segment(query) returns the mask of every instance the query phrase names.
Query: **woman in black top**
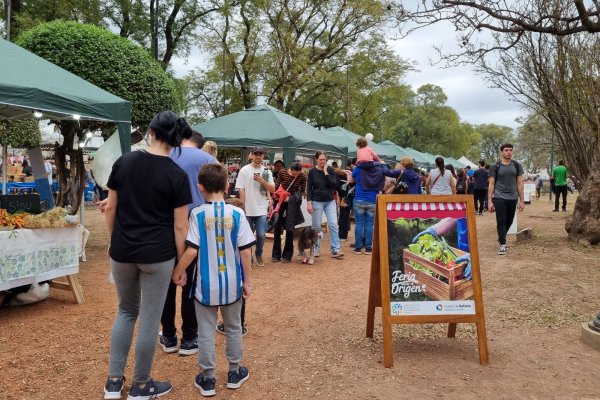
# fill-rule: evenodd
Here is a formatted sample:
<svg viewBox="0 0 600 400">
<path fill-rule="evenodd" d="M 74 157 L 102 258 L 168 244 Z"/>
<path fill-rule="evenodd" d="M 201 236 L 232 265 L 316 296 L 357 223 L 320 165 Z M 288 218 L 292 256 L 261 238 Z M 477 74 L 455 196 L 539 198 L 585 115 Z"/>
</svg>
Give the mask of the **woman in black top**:
<svg viewBox="0 0 600 400">
<path fill-rule="evenodd" d="M 298 161 L 291 164 L 289 169 L 281 169 L 275 182 L 275 188 L 283 187 L 290 195 L 288 199 L 282 203 L 279 212 L 280 217 L 274 227 L 274 239 L 272 251 L 272 262 L 277 262 L 290 263 L 294 252 L 294 247 L 293 243 L 295 226 L 303 222 L 303 217 L 301 209 L 302 198 L 306 188 L 306 177 L 302 171 L 302 166 Z M 281 239 L 284 229 L 286 233 L 283 251 L 281 245 Z"/>
<path fill-rule="evenodd" d="M 339 185 L 338 179 L 332 167 L 327 166 L 327 157 L 324 151 L 317 151 L 314 160 L 316 165 L 308 172 L 307 187 L 307 210 L 312 216 L 312 228 L 320 230 L 323 212 L 325 212 L 330 233 L 331 251 L 331 257 L 338 258 L 343 256 L 340 246 L 339 232 L 337 220 L 337 212 L 334 194 Z M 320 250 L 320 240 L 316 241 L 315 255 L 318 255 Z"/>
<path fill-rule="evenodd" d="M 111 239 L 109 250 L 112 271 L 117 291 L 119 304 L 111 335 L 109 374 L 104 390 L 106 399 L 120 398 L 124 380 L 124 372 L 136 322 L 139 314 L 139 326 L 135 354 L 133 384 L 128 398 L 148 398 L 168 393 L 173 388 L 170 383 L 151 380 L 151 370 L 157 344 L 160 319 L 176 257 L 183 255 L 188 226 L 188 205 L 192 200 L 187 174 L 168 156 L 173 147 L 179 147 L 188 126 L 184 119 L 169 111 L 163 111 L 155 116 L 149 125 L 150 147 L 146 150 L 130 152 L 120 157 L 115 163 L 108 181 L 109 194 L 105 209 L 106 220 Z"/>
</svg>

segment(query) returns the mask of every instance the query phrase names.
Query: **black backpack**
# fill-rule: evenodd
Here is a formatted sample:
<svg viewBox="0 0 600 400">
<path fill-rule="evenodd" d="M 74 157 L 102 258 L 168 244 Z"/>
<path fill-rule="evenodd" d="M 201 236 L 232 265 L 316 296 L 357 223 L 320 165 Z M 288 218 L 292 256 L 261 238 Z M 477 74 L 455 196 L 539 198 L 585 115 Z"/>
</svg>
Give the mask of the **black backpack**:
<svg viewBox="0 0 600 400">
<path fill-rule="evenodd" d="M 459 177 L 457 180 L 456 187 L 456 193 L 459 194 L 466 194 L 466 182 L 464 178 L 463 177 Z"/>
</svg>

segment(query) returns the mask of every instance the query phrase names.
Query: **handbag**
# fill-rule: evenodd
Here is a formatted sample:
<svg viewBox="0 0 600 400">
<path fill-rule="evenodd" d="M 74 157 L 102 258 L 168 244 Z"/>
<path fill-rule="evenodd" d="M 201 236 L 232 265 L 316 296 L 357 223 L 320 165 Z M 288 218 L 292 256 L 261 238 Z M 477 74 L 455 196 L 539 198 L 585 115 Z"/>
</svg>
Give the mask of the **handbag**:
<svg viewBox="0 0 600 400">
<path fill-rule="evenodd" d="M 402 172 L 396 180 L 395 183 L 389 185 L 384 191 L 385 194 L 406 194 L 408 191 L 408 185 L 404 182 L 401 181 L 401 177 L 402 177 L 404 173 L 404 169 Z"/>
</svg>

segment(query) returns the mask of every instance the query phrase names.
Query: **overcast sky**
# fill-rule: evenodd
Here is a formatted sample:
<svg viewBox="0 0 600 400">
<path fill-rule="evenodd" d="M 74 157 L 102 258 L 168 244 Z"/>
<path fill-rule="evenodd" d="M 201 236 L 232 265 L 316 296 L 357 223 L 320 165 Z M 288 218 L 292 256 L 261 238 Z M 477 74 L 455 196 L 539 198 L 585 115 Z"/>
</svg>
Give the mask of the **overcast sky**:
<svg viewBox="0 0 600 400">
<path fill-rule="evenodd" d="M 391 40 L 389 45 L 403 58 L 415 62 L 417 71 L 409 72 L 404 81 L 415 90 L 422 85 L 428 83 L 440 86 L 448 97 L 448 104 L 459 113 L 461 120 L 475 124 L 492 123 L 517 128 L 515 118 L 525 114 L 518 104 L 509 100 L 507 95 L 502 90 L 489 88 L 488 84 L 469 67 L 444 68 L 430 65 L 430 59 L 435 59 L 436 53 L 433 46 L 440 46 L 449 50 L 456 47 L 455 42 L 455 33 L 451 26 L 438 23 L 434 25 L 414 32 L 406 38 L 398 40 Z M 177 77 L 182 77 L 194 68 L 203 65 L 203 58 L 199 50 L 195 49 L 187 59 L 173 58 L 172 65 Z"/>
<path fill-rule="evenodd" d="M 458 112 L 462 120 L 475 124 L 491 123 L 514 127 L 518 126 L 514 119 L 524 114 L 519 104 L 509 100 L 508 96 L 501 89 L 491 89 L 482 76 L 475 74 L 471 68 L 466 66 L 447 68 L 443 68 L 438 65 L 432 66 L 430 60 L 436 60 L 437 53 L 433 46 L 440 47 L 446 51 L 457 49 L 454 30 L 450 24 L 438 23 L 437 24 L 415 31 L 403 39 L 390 41 L 390 45 L 402 58 L 417 62 L 416 71 L 409 72 L 405 80 L 415 90 L 422 85 L 428 83 L 440 86 L 448 97 L 448 104 Z"/>
</svg>

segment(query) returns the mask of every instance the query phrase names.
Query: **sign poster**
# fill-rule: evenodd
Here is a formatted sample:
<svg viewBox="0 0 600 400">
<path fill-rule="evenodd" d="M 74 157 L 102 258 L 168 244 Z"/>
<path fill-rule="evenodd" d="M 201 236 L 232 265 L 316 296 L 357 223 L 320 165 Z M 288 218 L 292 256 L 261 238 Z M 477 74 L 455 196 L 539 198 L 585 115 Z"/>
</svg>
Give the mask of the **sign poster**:
<svg viewBox="0 0 600 400">
<path fill-rule="evenodd" d="M 419 203 L 396 202 L 386 204 L 386 216 L 388 239 L 391 315 L 430 315 L 475 314 L 469 245 L 466 206 L 465 202 L 441 202 Z"/>
<path fill-rule="evenodd" d="M 373 337 L 376 307 L 381 307 L 384 345 L 384 366 L 393 367 L 392 324 L 434 323 L 448 323 L 448 337 L 455 338 L 457 323 L 476 323 L 480 363 L 487 366 L 488 358 L 485 325 L 473 196 L 468 195 L 435 196 L 429 195 L 379 195 L 377 199 L 369 292 L 366 337 Z"/>
</svg>

